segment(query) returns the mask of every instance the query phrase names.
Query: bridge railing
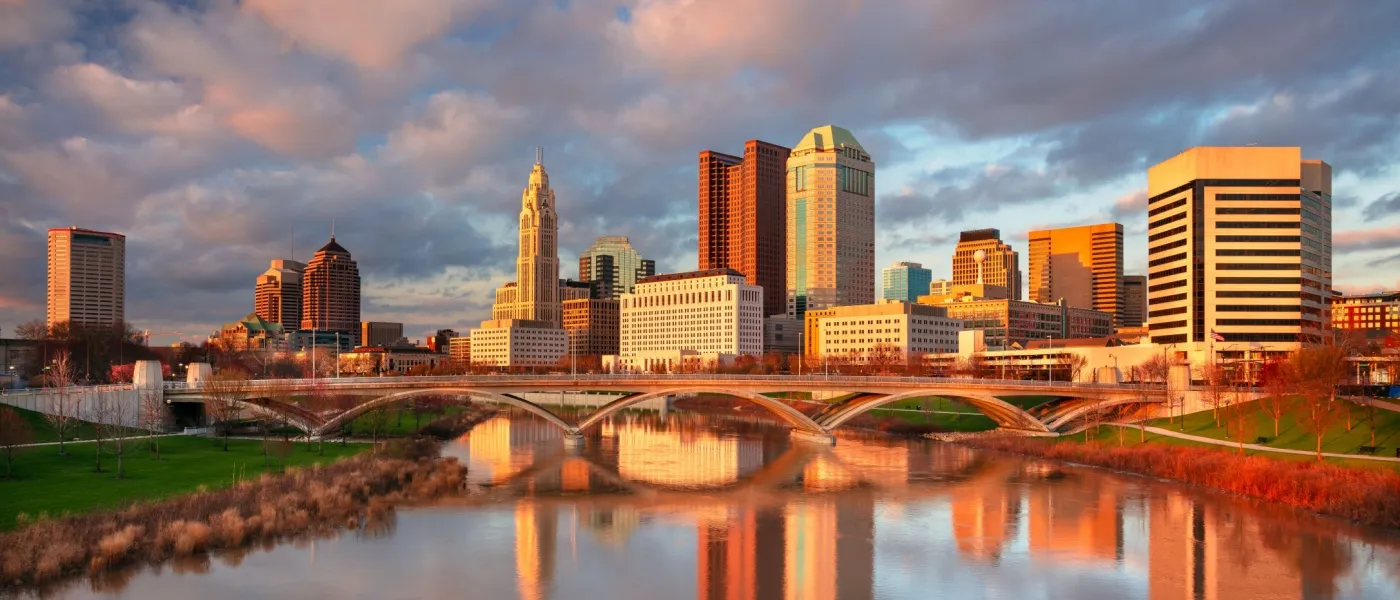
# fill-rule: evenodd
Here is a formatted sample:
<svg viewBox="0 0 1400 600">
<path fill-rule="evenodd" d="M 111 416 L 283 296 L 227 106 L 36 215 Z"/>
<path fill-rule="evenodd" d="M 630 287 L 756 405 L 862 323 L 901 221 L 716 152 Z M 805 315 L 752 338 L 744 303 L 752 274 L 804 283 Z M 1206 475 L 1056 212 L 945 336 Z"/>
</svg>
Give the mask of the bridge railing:
<svg viewBox="0 0 1400 600">
<path fill-rule="evenodd" d="M 895 376 L 805 375 L 756 375 L 681 374 L 473 375 L 320 378 L 310 379 L 248 380 L 248 389 L 259 389 L 276 386 L 313 387 L 319 385 L 341 387 L 361 385 L 384 387 L 405 383 L 431 383 L 500 385 L 508 379 L 514 382 L 565 383 L 650 382 L 660 381 L 689 382 L 700 380 L 707 382 L 806 384 L 851 384 L 856 387 L 866 384 L 955 385 L 1005 386 L 1031 388 L 1093 390 L 1132 390 L 1137 388 L 1125 384 L 1005 379 L 951 378 Z M 165 382 L 165 389 L 174 391 L 199 389 L 199 385 L 186 382 Z"/>
</svg>

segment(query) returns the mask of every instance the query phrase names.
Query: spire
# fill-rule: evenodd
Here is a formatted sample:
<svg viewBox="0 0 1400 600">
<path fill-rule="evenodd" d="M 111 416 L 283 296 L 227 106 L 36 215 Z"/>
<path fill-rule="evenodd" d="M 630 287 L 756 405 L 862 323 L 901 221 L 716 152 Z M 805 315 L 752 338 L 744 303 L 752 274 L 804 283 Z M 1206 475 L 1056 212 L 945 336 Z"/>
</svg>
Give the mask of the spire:
<svg viewBox="0 0 1400 600">
<path fill-rule="evenodd" d="M 543 153 L 542 148 L 537 146 L 536 149 L 536 165 L 542 166 L 542 157 Z"/>
<path fill-rule="evenodd" d="M 330 239 L 333 241 L 335 238 L 335 217 L 332 217 L 331 230 L 330 235 Z"/>
</svg>

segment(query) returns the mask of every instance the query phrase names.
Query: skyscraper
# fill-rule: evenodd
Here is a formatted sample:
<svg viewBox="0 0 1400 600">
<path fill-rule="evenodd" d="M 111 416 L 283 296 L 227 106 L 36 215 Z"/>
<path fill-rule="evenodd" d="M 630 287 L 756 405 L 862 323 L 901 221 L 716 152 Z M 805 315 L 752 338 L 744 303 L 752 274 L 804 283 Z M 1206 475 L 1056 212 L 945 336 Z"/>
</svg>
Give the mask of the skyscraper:
<svg viewBox="0 0 1400 600">
<path fill-rule="evenodd" d="M 788 316 L 801 317 L 808 310 L 836 306 L 869 304 L 874 302 L 874 218 L 875 166 L 871 158 L 851 133 L 843 128 L 827 125 L 809 131 L 792 151 L 787 161 L 787 241 L 786 303 Z"/>
<path fill-rule="evenodd" d="M 1121 224 L 1106 223 L 1093 225 L 1033 231 L 1029 232 L 1029 294 L 1032 301 L 1043 303 L 1053 303 L 1063 300 L 1069 307 L 1088 308 L 1115 315 L 1115 324 L 1121 325 L 1124 302 L 1121 282 L 1123 278 L 1123 229 Z"/>
<path fill-rule="evenodd" d="M 1151 342 L 1159 344 L 1222 342 L 1271 342 L 1289 345 L 1322 340 L 1331 290 L 1331 166 L 1323 161 L 1301 159 L 1300 147 L 1245 147 L 1195 147 L 1148 169 L 1148 301 Z"/>
<path fill-rule="evenodd" d="M 952 266 L 953 271 L 952 284 L 956 286 L 969 285 L 985 285 L 1006 287 L 1009 299 L 1018 300 L 1022 299 L 1021 284 L 1021 272 L 1019 266 L 1019 255 L 1011 246 L 1001 241 L 999 229 L 983 229 L 962 232 L 955 250 Z M 978 251 L 983 252 L 984 259 L 979 266 L 977 256 Z"/>
<path fill-rule="evenodd" d="M 357 265 L 348 250 L 338 244 L 333 235 L 328 243 L 315 252 L 311 261 L 306 266 L 302 279 L 302 310 L 301 329 L 346 333 L 353 341 L 359 332 L 361 301 L 361 281 Z"/>
<path fill-rule="evenodd" d="M 1122 282 L 1124 305 L 1123 316 L 1120 322 L 1120 327 L 1142 327 L 1146 322 L 1147 277 L 1143 275 L 1124 275 Z"/>
<path fill-rule="evenodd" d="M 269 269 L 258 277 L 255 288 L 255 314 L 270 323 L 279 324 L 284 331 L 298 330 L 302 316 L 302 279 L 306 266 L 303 262 L 284 259 L 275 259 L 271 261 Z"/>
<path fill-rule="evenodd" d="M 536 162 L 532 169 L 527 186 L 522 193 L 516 280 L 497 290 L 496 304 L 493 308 L 493 320 L 532 320 L 547 323 L 557 329 L 561 323 L 557 238 L 558 226 L 554 192 L 550 188 L 548 175 L 542 164 L 542 152 L 537 148 Z"/>
<path fill-rule="evenodd" d="M 699 230 L 697 254 L 700 270 L 731 268 L 745 275 L 746 282 L 764 288 L 765 315 L 783 313 L 787 246 L 786 201 L 784 173 L 790 152 L 788 148 L 758 140 L 748 140 L 742 158 L 707 150 L 699 154 Z"/>
<path fill-rule="evenodd" d="M 124 275 L 125 237 L 121 234 L 74 228 L 48 230 L 47 272 L 47 325 L 50 329 L 59 322 L 92 326 L 108 325 L 124 321 Z"/>
<path fill-rule="evenodd" d="M 919 296 L 929 293 L 932 280 L 932 271 L 922 267 L 921 263 L 903 262 L 897 262 L 882 270 L 882 299 L 910 302 L 916 302 Z"/>
<path fill-rule="evenodd" d="M 592 284 L 594 297 L 605 299 L 614 298 L 623 293 L 631 293 L 638 280 L 655 274 L 655 261 L 644 259 L 630 244 L 629 238 L 625 236 L 601 236 L 579 257 L 579 279 Z"/>
</svg>

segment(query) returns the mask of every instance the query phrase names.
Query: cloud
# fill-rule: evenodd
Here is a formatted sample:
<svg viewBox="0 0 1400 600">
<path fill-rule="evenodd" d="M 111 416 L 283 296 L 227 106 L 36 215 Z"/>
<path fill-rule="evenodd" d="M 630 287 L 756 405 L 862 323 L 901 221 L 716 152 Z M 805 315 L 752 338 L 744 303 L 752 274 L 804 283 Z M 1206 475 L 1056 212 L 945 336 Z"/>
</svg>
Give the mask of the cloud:
<svg viewBox="0 0 1400 600">
<path fill-rule="evenodd" d="M 62 0 L 2 0 L 0 4 L 0 52 L 7 49 L 41 44 L 58 38 L 70 31 L 75 24 L 70 11 L 70 3 Z"/>
<path fill-rule="evenodd" d="M 1147 189 L 1140 189 L 1129 194 L 1120 197 L 1113 203 L 1110 213 L 1115 222 L 1132 221 L 1140 221 L 1146 216 L 1148 201 Z"/>
<path fill-rule="evenodd" d="M 394 2 L 345 2 L 338 0 L 245 0 L 243 8 L 261 17 L 296 43 L 317 51 L 346 59 L 362 67 L 374 69 L 384 69 L 397 66 L 406 53 L 418 45 L 440 36 L 450 29 L 455 19 L 468 13 L 469 8 L 486 3 L 469 0 L 401 0 Z"/>
<path fill-rule="evenodd" d="M 1400 225 L 1393 225 L 1368 229 L 1336 231 L 1333 236 L 1333 245 L 1334 251 L 1354 251 L 1388 249 L 1400 247 Z"/>
<path fill-rule="evenodd" d="M 1385 218 L 1393 215 L 1400 214 L 1400 192 L 1391 192 L 1380 197 L 1367 205 L 1363 211 L 1365 216 L 1369 220 L 1376 220 Z"/>
</svg>

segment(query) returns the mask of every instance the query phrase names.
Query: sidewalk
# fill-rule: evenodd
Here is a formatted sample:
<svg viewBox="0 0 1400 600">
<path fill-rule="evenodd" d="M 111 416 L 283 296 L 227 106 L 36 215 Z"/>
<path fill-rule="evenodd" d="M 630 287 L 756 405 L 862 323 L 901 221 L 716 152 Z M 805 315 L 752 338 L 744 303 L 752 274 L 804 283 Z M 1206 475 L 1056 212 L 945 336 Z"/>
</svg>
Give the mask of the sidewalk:
<svg viewBox="0 0 1400 600">
<path fill-rule="evenodd" d="M 45 446 L 57 446 L 60 442 L 54 441 L 15 445 L 16 448 L 38 447 Z M 153 436 L 147 435 L 141 435 L 137 436 L 127 436 L 123 438 L 103 438 L 104 443 L 117 441 L 117 439 L 128 440 L 144 440 Z M 97 440 L 89 438 L 78 440 L 67 440 L 62 443 L 66 445 L 92 443 Z M 153 437 L 164 437 L 183 436 L 183 433 L 169 433 L 165 434 L 158 434 Z"/>
<path fill-rule="evenodd" d="M 1240 444 L 1212 438 L 1182 433 L 1177 431 L 1150 426 L 1143 429 L 1149 432 L 1164 436 L 1239 449 Z M 1322 456 L 1330 458 L 1339 458 L 1400 463 L 1400 457 L 1387 457 L 1323 452 Z M 1313 456 L 1317 454 L 1312 451 L 1276 448 L 1255 444 L 1242 444 L 1245 449 L 1264 452 Z M 1135 425 L 1118 423 L 1107 423 L 1103 425 L 1125 427 L 1134 430 L 1140 429 Z M 1068 436 L 1074 434 L 1068 433 L 1061 435 Z M 1082 433 L 1082 428 L 1077 431 Z"/>
</svg>

